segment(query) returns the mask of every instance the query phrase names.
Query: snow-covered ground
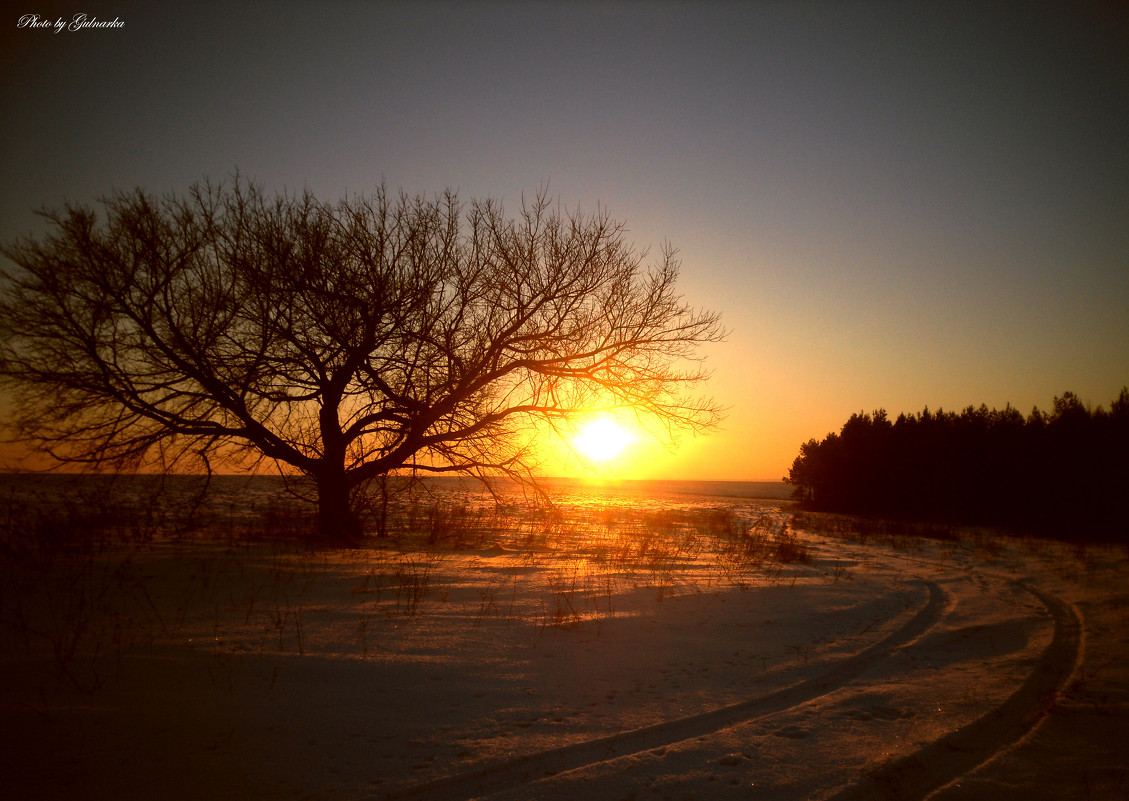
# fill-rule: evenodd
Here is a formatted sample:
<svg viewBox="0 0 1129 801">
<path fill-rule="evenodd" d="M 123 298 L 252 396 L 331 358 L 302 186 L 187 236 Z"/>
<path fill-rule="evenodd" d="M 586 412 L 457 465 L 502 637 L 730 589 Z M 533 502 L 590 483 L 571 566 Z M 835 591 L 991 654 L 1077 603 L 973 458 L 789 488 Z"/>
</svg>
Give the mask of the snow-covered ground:
<svg viewBox="0 0 1129 801">
<path fill-rule="evenodd" d="M 769 502 L 739 501 L 722 513 L 590 511 L 583 527 L 548 520 L 502 537 L 481 535 L 459 542 L 380 544 L 356 551 L 312 553 L 268 543 L 164 542 L 103 547 L 78 553 L 22 550 L 3 555 L 0 591 L 0 767 L 5 797 L 117 799 L 287 798 L 398 799 L 782 799 L 925 798 L 1119 799 L 1129 797 L 1129 565 L 1124 549 L 1001 540 L 862 542 L 791 529 L 786 509 Z"/>
</svg>

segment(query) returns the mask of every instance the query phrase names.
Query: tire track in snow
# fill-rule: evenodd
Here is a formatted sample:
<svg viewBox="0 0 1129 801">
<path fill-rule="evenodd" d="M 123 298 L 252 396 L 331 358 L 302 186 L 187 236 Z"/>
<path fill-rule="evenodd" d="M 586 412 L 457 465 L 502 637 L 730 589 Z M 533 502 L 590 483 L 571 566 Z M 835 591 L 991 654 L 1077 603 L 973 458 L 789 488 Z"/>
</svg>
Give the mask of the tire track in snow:
<svg viewBox="0 0 1129 801">
<path fill-rule="evenodd" d="M 829 801 L 853 801 L 864 799 L 908 801 L 912 799 L 922 799 L 950 784 L 1016 743 L 1048 715 L 1050 702 L 1069 680 L 1078 661 L 1081 636 L 1081 622 L 1075 609 L 1063 600 L 1022 582 L 1012 582 L 1041 601 L 1054 617 L 1054 632 L 1051 643 L 1045 648 L 1035 668 L 1018 690 L 999 706 L 980 718 L 921 749 L 874 771 L 861 781 L 844 789 L 832 797 Z"/>
<path fill-rule="evenodd" d="M 836 690 L 859 675 L 876 662 L 921 636 L 939 620 L 947 604 L 946 597 L 939 585 L 929 581 L 922 581 L 929 595 L 927 603 L 908 621 L 896 631 L 855 655 L 838 661 L 815 677 L 761 696 L 714 710 L 601 738 L 523 756 L 376 797 L 392 801 L 396 799 L 425 799 L 437 801 L 478 798 L 574 769 L 691 739 L 805 703 Z"/>
</svg>

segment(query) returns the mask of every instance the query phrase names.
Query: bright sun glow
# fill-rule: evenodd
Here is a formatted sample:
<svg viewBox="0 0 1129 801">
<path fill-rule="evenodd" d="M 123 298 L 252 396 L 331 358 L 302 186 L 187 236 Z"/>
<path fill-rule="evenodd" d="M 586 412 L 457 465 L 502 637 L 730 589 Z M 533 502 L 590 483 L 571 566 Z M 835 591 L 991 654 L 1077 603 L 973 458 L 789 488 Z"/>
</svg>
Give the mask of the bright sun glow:
<svg viewBox="0 0 1129 801">
<path fill-rule="evenodd" d="M 634 438 L 621 426 L 609 418 L 598 418 L 586 424 L 573 439 L 573 444 L 577 451 L 586 458 L 595 462 L 604 462 L 615 459 Z"/>
</svg>

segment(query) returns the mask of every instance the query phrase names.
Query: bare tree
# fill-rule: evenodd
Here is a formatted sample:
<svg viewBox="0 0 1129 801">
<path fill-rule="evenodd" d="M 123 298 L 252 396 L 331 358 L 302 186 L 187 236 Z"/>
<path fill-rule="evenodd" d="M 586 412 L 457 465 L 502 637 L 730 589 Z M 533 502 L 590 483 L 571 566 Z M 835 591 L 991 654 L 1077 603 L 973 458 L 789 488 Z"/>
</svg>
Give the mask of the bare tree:
<svg viewBox="0 0 1129 801">
<path fill-rule="evenodd" d="M 139 190 L 103 199 L 104 219 L 84 205 L 43 213 L 51 233 L 10 243 L 0 249 L 16 266 L 0 270 L 0 376 L 15 391 L 14 435 L 64 462 L 119 467 L 156 463 L 188 469 L 270 464 L 311 477 L 317 488 L 320 536 L 328 542 L 354 544 L 362 534 L 354 495 L 369 480 L 398 470 L 529 477 L 537 432 L 597 406 L 630 407 L 673 428 L 710 429 L 719 419 L 718 406 L 691 393 L 704 378 L 698 348 L 723 336 L 718 315 L 689 308 L 674 289 L 679 266 L 669 245 L 650 268 L 607 214 L 560 213 L 542 191 L 511 220 L 492 199 L 462 205 L 451 191 L 430 199 L 385 191 L 328 205 L 309 194 L 271 196 L 236 177 L 230 185 L 197 184 L 186 195 L 157 198 Z"/>
</svg>

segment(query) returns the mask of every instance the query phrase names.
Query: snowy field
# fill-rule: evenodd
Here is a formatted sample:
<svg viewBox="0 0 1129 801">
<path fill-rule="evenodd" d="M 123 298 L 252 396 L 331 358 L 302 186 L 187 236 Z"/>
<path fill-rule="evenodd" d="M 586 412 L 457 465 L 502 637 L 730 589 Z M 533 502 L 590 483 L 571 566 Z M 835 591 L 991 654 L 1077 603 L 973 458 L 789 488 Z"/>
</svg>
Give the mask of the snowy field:
<svg viewBox="0 0 1129 801">
<path fill-rule="evenodd" d="M 1119 799 L 1129 797 L 1129 566 L 1124 549 L 967 536 L 942 540 L 820 533 L 778 501 L 712 497 L 578 501 L 574 496 L 553 516 L 446 504 L 418 514 L 406 530 L 358 551 L 313 552 L 272 541 L 159 537 L 54 548 L 19 539 L 6 545 L 0 565 L 0 771 L 7 798 L 162 799 L 790 799 Z"/>
</svg>

